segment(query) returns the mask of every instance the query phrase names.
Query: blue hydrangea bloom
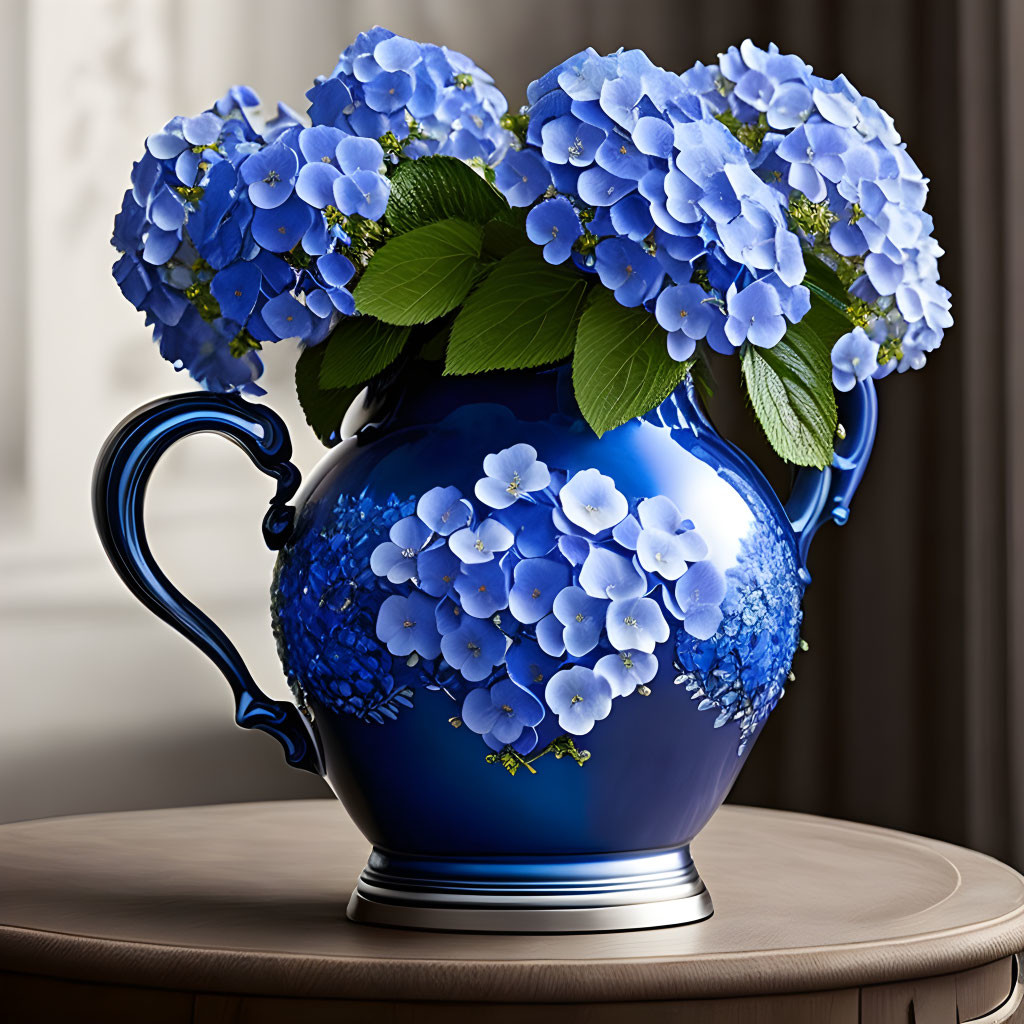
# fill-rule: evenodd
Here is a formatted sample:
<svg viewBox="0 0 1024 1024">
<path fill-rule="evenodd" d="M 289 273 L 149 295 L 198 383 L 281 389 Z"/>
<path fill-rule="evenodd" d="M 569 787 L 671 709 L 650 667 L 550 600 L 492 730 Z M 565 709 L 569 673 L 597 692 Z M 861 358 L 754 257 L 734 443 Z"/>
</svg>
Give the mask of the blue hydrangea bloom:
<svg viewBox="0 0 1024 1024">
<path fill-rule="evenodd" d="M 246 160 L 241 169 L 241 181 L 248 185 L 248 195 L 254 206 L 260 209 L 272 209 L 281 205 L 291 196 L 299 170 L 299 156 L 283 139 L 265 147 Z"/>
<path fill-rule="evenodd" d="M 645 597 L 636 597 L 631 599 L 611 601 L 606 610 L 606 628 L 609 641 L 616 650 L 637 650 L 649 654 L 653 652 L 657 644 L 662 643 L 668 639 L 670 631 L 661 609 L 655 600 Z"/>
<path fill-rule="evenodd" d="M 840 391 L 851 391 L 858 381 L 866 379 L 877 372 L 879 345 L 859 326 L 838 339 L 831 352 L 833 385 Z"/>
<path fill-rule="evenodd" d="M 314 265 L 302 275 L 286 256 L 301 244 L 311 256 L 324 256 L 341 240 L 330 241 L 321 216 L 294 189 L 306 157 L 302 150 L 303 130 L 287 111 L 260 126 L 251 105 L 259 102 L 251 90 L 235 87 L 210 110 L 194 118 L 173 118 L 162 131 L 148 137 L 146 155 L 137 163 L 114 228 L 112 243 L 122 254 L 113 273 L 127 298 L 146 313 L 162 354 L 208 389 L 263 393 L 254 382 L 263 368 L 254 351 L 261 343 L 296 337 L 302 344 L 315 344 L 328 334 L 339 312 L 354 312 L 351 297 L 337 277 L 324 282 Z M 315 237 L 316 217 L 320 217 L 323 238 Z"/>
<path fill-rule="evenodd" d="M 416 513 L 419 519 L 434 532 L 442 536 L 448 536 L 457 530 L 466 527 L 471 523 L 473 515 L 472 506 L 456 487 L 435 487 L 424 493 L 417 503 Z"/>
<path fill-rule="evenodd" d="M 556 197 L 545 201 L 533 208 L 527 216 L 526 225 L 527 234 L 531 241 L 542 246 L 544 259 L 549 263 L 558 265 L 570 258 L 573 244 L 583 233 L 578 214 L 566 197 Z"/>
<path fill-rule="evenodd" d="M 459 596 L 462 608 L 471 615 L 480 618 L 488 618 L 498 611 L 508 606 L 508 582 L 505 570 L 497 560 L 463 565 L 455 580 L 454 587 Z"/>
<path fill-rule="evenodd" d="M 372 570 L 379 575 L 386 576 L 391 583 L 401 583 L 413 578 L 417 573 L 416 563 L 417 556 L 430 539 L 431 530 L 415 516 L 407 516 L 392 526 L 389 532 L 389 540 L 378 545 L 371 554 L 370 565 Z"/>
<path fill-rule="evenodd" d="M 407 656 L 414 652 L 427 659 L 437 658 L 441 649 L 441 640 L 434 618 L 434 602 L 422 593 L 414 591 L 407 596 L 393 595 L 386 598 L 380 609 L 376 626 L 377 635 L 386 643 L 389 651 L 394 655 Z"/>
<path fill-rule="evenodd" d="M 521 443 L 486 457 L 476 505 L 455 487 L 435 486 L 404 506 L 415 513 L 390 517 L 367 557 L 366 572 L 375 575 L 378 598 L 373 635 L 397 660 L 391 673 L 426 672 L 432 686 L 467 707 L 472 726 L 492 749 L 526 752 L 539 740 L 535 725 L 510 700 L 502 698 L 497 706 L 504 718 L 497 717 L 484 695 L 517 694 L 508 685 L 558 694 L 553 680 L 578 679 L 584 691 L 569 694 L 571 710 L 557 713 L 581 732 L 607 713 L 602 701 L 631 693 L 654 678 L 659 668 L 654 649 L 670 640 L 671 630 L 666 613 L 682 624 L 682 632 L 692 639 L 722 622 L 723 579 L 709 560 L 708 544 L 670 498 L 662 496 L 629 501 L 606 476 L 591 468 L 572 475 L 542 463 L 535 448 Z M 566 676 L 575 667 L 585 673 Z M 574 707 L 586 698 L 588 708 Z"/>
<path fill-rule="evenodd" d="M 653 680 L 658 670 L 658 659 L 654 654 L 632 649 L 625 649 L 601 657 L 594 666 L 595 673 L 608 682 L 614 696 L 627 696 L 643 685 Z"/>
<path fill-rule="evenodd" d="M 527 207 L 544 194 L 551 184 L 551 174 L 540 156 L 531 150 L 510 151 L 496 169 L 495 184 L 504 194 L 510 205 L 514 207 Z"/>
<path fill-rule="evenodd" d="M 675 589 L 675 600 L 681 613 L 686 631 L 698 639 L 707 639 L 714 634 L 722 620 L 721 604 L 726 594 L 725 576 L 709 561 L 701 561 L 690 566 L 677 582 Z"/>
<path fill-rule="evenodd" d="M 263 367 L 252 346 L 232 347 L 245 330 L 258 302 L 274 297 L 277 291 L 257 289 L 252 305 L 244 301 L 228 312 L 219 308 L 211 289 L 214 276 L 241 259 L 253 208 L 239 169 L 266 144 L 237 103 L 228 96 L 213 109 L 193 118 L 176 117 L 147 139 L 147 152 L 133 167 L 131 182 L 114 225 L 112 244 L 122 254 L 114 266 L 114 276 L 126 297 L 145 314 L 163 356 L 209 389 L 262 394 L 255 382 Z M 211 297 L 206 305 L 194 305 L 191 292 Z M 234 288 L 244 297 L 252 294 L 251 275 L 248 285 Z M 236 95 L 247 99 L 248 93 L 240 90 Z"/>
<path fill-rule="evenodd" d="M 520 623 L 535 623 L 551 612 L 556 595 L 570 584 L 571 578 L 570 568 L 563 563 L 544 558 L 527 558 L 516 565 L 508 604 L 511 612 Z"/>
<path fill-rule="evenodd" d="M 604 624 L 606 603 L 588 594 L 579 587 L 572 586 L 564 589 L 556 595 L 553 605 L 553 617 L 562 627 L 560 638 L 549 625 L 551 632 L 538 630 L 538 639 L 542 648 L 549 654 L 556 655 L 563 649 L 576 658 L 586 655 L 597 646 Z"/>
<path fill-rule="evenodd" d="M 546 488 L 551 480 L 547 466 L 538 460 L 536 450 L 530 445 L 521 443 L 485 457 L 483 466 L 486 476 L 478 481 L 475 488 L 476 496 L 492 508 L 504 509 L 525 495 Z"/>
<path fill-rule="evenodd" d="M 530 687 L 543 685 L 562 664 L 564 659 L 561 655 L 551 656 L 544 651 L 537 640 L 526 637 L 517 637 L 506 653 L 506 665 L 509 676 L 521 686 Z"/>
<path fill-rule="evenodd" d="M 638 598 L 648 591 L 647 579 L 628 557 L 603 547 L 593 547 L 589 552 L 579 573 L 579 584 L 589 596 L 606 600 Z"/>
<path fill-rule="evenodd" d="M 698 64 L 680 76 L 657 68 L 642 52 L 625 50 L 604 57 L 590 49 L 568 59 L 529 86 L 530 117 L 525 144 L 497 183 L 517 206 L 543 199 L 530 214 L 531 238 L 560 263 L 566 256 L 562 225 L 571 226 L 570 209 L 583 228 L 568 248 L 577 265 L 596 272 L 622 305 L 652 307 L 666 331 L 669 354 L 678 361 L 691 358 L 700 340 L 726 355 L 746 342 L 770 348 L 810 309 L 804 254 L 809 248 L 855 278 L 849 292 L 871 306 L 868 333 L 877 321 L 895 327 L 881 342 L 893 353 L 876 375 L 921 366 L 951 322 L 948 292 L 938 284 L 937 259 L 941 254 L 923 207 L 927 185 L 885 113 L 841 76 L 831 81 L 819 78 L 800 58 L 746 42 L 721 54 L 717 65 Z M 813 218 L 802 204 L 818 205 Z"/>
<path fill-rule="evenodd" d="M 489 562 L 494 558 L 496 553 L 507 551 L 512 545 L 514 538 L 511 532 L 505 526 L 495 519 L 484 519 L 477 528 L 466 527 L 457 531 L 450 536 L 448 542 L 452 550 L 463 563 L 469 564 Z"/>
<path fill-rule="evenodd" d="M 489 76 L 462 54 L 449 49 L 404 38 L 378 26 L 361 35 L 342 53 L 331 75 L 319 78 L 308 93 L 310 118 L 314 124 L 337 127 L 348 135 L 377 140 L 389 133 L 402 145 L 403 155 L 410 157 L 433 154 L 450 155 L 464 160 L 477 159 L 492 166 L 502 158 L 512 136 L 499 124 L 508 104 Z"/>
<path fill-rule="evenodd" d="M 591 731 L 596 721 L 603 719 L 610 713 L 612 705 L 612 691 L 609 682 L 591 669 L 578 664 L 557 672 L 545 686 L 545 701 L 557 716 L 561 728 L 574 735 L 583 735 Z"/>
<path fill-rule="evenodd" d="M 247 87 L 233 86 L 211 109 L 191 118 L 176 117 L 147 139 L 147 152 L 135 166 L 111 239 L 121 255 L 113 275 L 129 301 L 145 313 L 162 354 L 208 389 L 263 394 L 255 381 L 263 369 L 256 352 L 262 343 L 292 338 L 311 346 L 325 339 L 340 318 L 357 312 L 349 284 L 365 263 L 365 254 L 358 266 L 345 255 L 361 223 L 382 218 L 390 195 L 389 166 L 400 158 L 435 153 L 496 164 L 512 137 L 499 123 L 508 106 L 490 78 L 460 53 L 403 39 L 379 28 L 363 34 L 342 55 L 332 76 L 318 80 L 310 92 L 312 126 L 306 128 L 297 114 L 281 103 L 271 119 L 260 117 L 258 97 Z"/>
<path fill-rule="evenodd" d="M 482 620 L 464 613 L 457 628 L 441 636 L 440 647 L 445 661 L 468 681 L 477 682 L 487 678 L 495 667 L 503 662 L 507 643 L 505 635 L 490 620 Z"/>
<path fill-rule="evenodd" d="M 613 292 L 617 300 L 624 306 L 640 306 L 656 292 L 664 277 L 661 265 L 637 243 L 628 239 L 610 238 L 599 243 L 595 249 L 596 269 L 602 283 Z"/>
<path fill-rule="evenodd" d="M 496 681 L 490 688 L 481 687 L 469 692 L 463 702 L 461 716 L 464 723 L 475 732 L 482 734 L 490 734 L 500 746 L 513 743 L 519 738 L 524 728 L 537 726 L 544 717 L 544 707 L 533 693 L 509 679 Z"/>
<path fill-rule="evenodd" d="M 459 575 L 461 564 L 457 556 L 445 545 L 437 545 L 421 552 L 416 561 L 416 576 L 420 588 L 427 594 L 435 598 L 452 597 L 455 593 L 455 585 Z"/>
<path fill-rule="evenodd" d="M 770 348 L 780 341 L 786 330 L 786 321 L 783 315 L 780 300 L 776 291 L 763 281 L 757 281 L 740 291 L 730 288 L 727 297 L 728 318 L 725 325 L 726 338 L 737 348 L 746 340 L 759 347 Z"/>
<path fill-rule="evenodd" d="M 778 188 L 781 181 L 813 202 L 826 203 L 834 221 L 825 240 L 841 258 L 863 261 L 863 275 L 851 288 L 851 293 L 871 304 L 877 319 L 868 324 L 868 333 L 879 320 L 892 324 L 891 312 L 904 320 L 903 326 L 882 339 L 898 344 L 909 326 L 921 324 L 932 350 L 941 339 L 942 330 L 951 324 L 948 292 L 938 284 L 937 258 L 942 252 L 931 236 L 931 220 L 923 210 L 927 181 L 908 155 L 889 117 L 872 100 L 861 95 L 842 75 L 831 82 L 817 77 L 800 59 L 779 53 L 774 46 L 762 51 L 748 42 L 722 56 L 718 81 L 703 84 L 702 100 L 719 109 L 724 95 L 731 114 L 749 125 L 759 114 L 738 95 L 738 80 L 756 73 L 763 74 L 768 125 L 775 131 L 765 136 L 763 167 L 771 171 Z M 900 365 L 900 370 L 923 364 L 923 358 Z M 881 376 L 892 369 L 880 367 Z"/>
<path fill-rule="evenodd" d="M 569 521 L 593 536 L 615 526 L 624 518 L 628 510 L 627 500 L 616 488 L 613 480 L 594 469 L 587 469 L 574 474 L 560 490 L 559 499 L 561 510 Z"/>
</svg>

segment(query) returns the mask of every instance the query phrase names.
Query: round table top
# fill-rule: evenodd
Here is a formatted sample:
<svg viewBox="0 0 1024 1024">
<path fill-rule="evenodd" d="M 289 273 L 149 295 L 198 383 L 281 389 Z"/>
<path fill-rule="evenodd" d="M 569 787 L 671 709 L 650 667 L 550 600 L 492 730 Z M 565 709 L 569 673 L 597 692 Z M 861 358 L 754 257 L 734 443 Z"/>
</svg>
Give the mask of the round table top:
<svg viewBox="0 0 1024 1024">
<path fill-rule="evenodd" d="M 124 984 L 272 995 L 406 999 L 450 999 L 521 1002 L 617 1000 L 643 992 L 646 999 L 678 999 L 833 988 L 933 976 L 988 963 L 1024 949 L 1024 877 L 987 856 L 939 842 L 873 827 L 790 813 L 726 806 L 693 844 L 694 858 L 715 902 L 715 916 L 701 923 L 652 930 L 588 935 L 489 935 L 416 932 L 352 924 L 345 918 L 345 905 L 369 848 L 336 801 L 307 800 L 101 814 L 0 825 L 0 969 Z"/>
</svg>

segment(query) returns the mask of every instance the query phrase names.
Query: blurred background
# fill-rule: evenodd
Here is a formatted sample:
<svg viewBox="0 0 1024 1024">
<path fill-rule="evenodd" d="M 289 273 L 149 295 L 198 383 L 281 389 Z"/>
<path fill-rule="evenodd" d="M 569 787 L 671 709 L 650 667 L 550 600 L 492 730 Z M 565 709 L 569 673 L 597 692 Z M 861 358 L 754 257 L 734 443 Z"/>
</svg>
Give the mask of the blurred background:
<svg viewBox="0 0 1024 1024">
<path fill-rule="evenodd" d="M 160 359 L 141 320 L 110 279 L 112 220 L 145 137 L 176 113 L 198 113 L 237 81 L 304 111 L 304 91 L 359 31 L 380 23 L 399 33 L 464 51 L 489 71 L 517 107 L 529 81 L 580 48 L 640 47 L 664 67 L 679 71 L 747 37 L 797 53 L 830 78 L 841 71 L 888 110 L 933 187 L 928 204 L 947 254 L 941 264 L 958 323 L 924 372 L 888 380 L 881 389 L 880 442 L 846 529 L 823 529 L 813 549 L 804 633 L 812 649 L 796 661 L 797 680 L 765 728 L 731 799 L 882 824 L 968 844 L 1024 866 L 1024 410 L 1017 399 L 1024 377 L 1020 316 L 1024 207 L 1016 190 L 1024 171 L 1024 71 L 1014 51 L 1024 36 L 1024 5 L 1015 0 L 686 0 L 518 0 L 513 4 L 456 0 L 0 0 L 0 73 L 7 98 L 2 160 L 6 242 L 0 256 L 0 707 L 0 821 L 86 811 L 329 794 L 319 780 L 286 768 L 276 743 L 232 726 L 230 692 L 209 662 L 131 599 L 104 560 L 90 520 L 89 483 L 94 454 L 113 425 L 137 404 L 191 386 Z M 158 469 L 148 502 L 151 544 L 172 578 L 225 627 L 271 695 L 287 696 L 271 638 L 267 597 L 272 557 L 261 544 L 260 521 L 270 488 L 235 448 L 201 437 L 171 452 Z M 291 396 L 292 351 L 268 355 L 270 400 L 292 428 L 298 465 L 308 471 L 321 453 Z"/>
</svg>

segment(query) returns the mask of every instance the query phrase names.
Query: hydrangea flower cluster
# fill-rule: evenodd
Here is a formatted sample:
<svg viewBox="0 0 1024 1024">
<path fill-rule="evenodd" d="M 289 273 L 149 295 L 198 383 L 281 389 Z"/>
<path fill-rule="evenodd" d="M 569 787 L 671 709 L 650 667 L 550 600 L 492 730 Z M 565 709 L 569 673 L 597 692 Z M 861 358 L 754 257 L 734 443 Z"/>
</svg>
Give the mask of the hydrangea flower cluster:
<svg viewBox="0 0 1024 1024">
<path fill-rule="evenodd" d="M 532 445 L 518 444 L 487 457 L 472 501 L 454 487 L 435 487 L 421 496 L 413 514 L 398 520 L 370 556 L 370 569 L 392 586 L 376 617 L 376 634 L 392 654 L 413 663 L 440 658 L 454 673 L 446 689 L 461 700 L 461 720 L 497 752 L 510 747 L 524 756 L 537 746 L 537 727 L 550 711 L 564 732 L 583 736 L 610 713 L 613 701 L 646 686 L 658 672 L 657 646 L 669 640 L 672 620 L 694 639 L 708 639 L 720 628 L 726 579 L 708 558 L 707 543 L 667 496 L 629 502 L 609 477 L 592 468 L 569 475 L 543 464 Z"/>
<path fill-rule="evenodd" d="M 640 50 L 601 56 L 591 48 L 571 58 L 528 87 L 529 121 L 523 148 L 509 154 L 498 168 L 497 183 L 513 206 L 531 206 L 526 230 L 551 264 L 572 258 L 581 268 L 594 271 L 622 305 L 649 308 L 667 332 L 669 353 L 677 360 L 690 358 L 699 339 L 726 355 L 745 343 L 771 348 L 810 310 L 804 253 L 810 251 L 834 268 L 849 291 L 856 328 L 837 342 L 833 356 L 835 387 L 848 391 L 859 379 L 920 367 L 951 322 L 948 292 L 938 284 L 937 257 L 941 254 L 923 206 L 927 184 L 886 115 L 874 101 L 860 95 L 845 78 L 819 79 L 801 59 L 748 42 L 721 55 L 719 65 L 696 65 L 681 76 L 657 68 Z"/>
<path fill-rule="evenodd" d="M 833 352 L 833 381 L 839 390 L 850 390 L 858 379 L 923 367 L 927 353 L 940 346 L 944 329 L 952 325 L 949 292 L 938 283 L 938 258 L 943 251 L 932 235 L 932 219 L 924 210 L 928 182 L 908 153 L 889 116 L 873 100 L 860 94 L 842 74 L 833 80 L 820 79 L 797 56 L 780 54 L 776 46 L 763 51 L 748 41 L 721 55 L 719 66 L 691 74 L 704 80 L 701 98 L 704 109 L 733 126 L 740 138 L 752 131 L 763 138 L 756 158 L 761 175 L 785 192 L 802 244 L 835 266 L 854 299 L 860 300 L 860 325 L 838 341 Z M 716 81 L 707 86 L 709 73 Z"/>
<path fill-rule="evenodd" d="M 792 678 L 791 665 L 800 642 L 802 589 L 791 547 L 785 543 L 780 525 L 770 520 L 759 503 L 750 502 L 755 514 L 754 527 L 743 539 L 736 565 L 726 571 L 728 590 L 722 605 L 723 618 L 715 634 L 706 641 L 698 641 L 681 629 L 675 633 L 677 684 L 684 685 L 700 710 L 715 714 L 714 729 L 735 721 L 739 727 L 738 754 L 742 754 L 760 726 L 781 699 L 787 682 Z"/>
<path fill-rule="evenodd" d="M 259 101 L 251 91 L 236 87 L 209 110 L 193 118 L 175 117 L 147 140 L 146 153 L 133 167 L 130 187 L 114 224 L 112 243 L 121 254 L 112 271 L 126 298 L 147 316 L 162 356 L 180 369 L 187 366 L 192 376 L 211 390 L 262 393 L 254 383 L 263 367 L 244 331 L 248 316 L 232 317 L 222 312 L 210 288 L 213 275 L 238 260 L 251 230 L 253 210 L 247 198 L 239 195 L 240 167 L 266 143 L 245 112 Z M 250 312 L 260 296 L 265 302 L 287 292 L 293 282 L 290 267 L 251 241 L 244 254 L 250 258 L 257 283 L 256 294 L 245 288 L 235 299 L 234 310 L 251 298 Z M 265 274 L 268 284 L 265 295 L 258 286 Z"/>
<path fill-rule="evenodd" d="M 490 168 L 502 158 L 512 136 L 501 124 L 508 103 L 491 78 L 465 55 L 447 48 L 403 38 L 379 26 L 361 35 L 341 55 L 331 75 L 319 77 L 306 96 L 310 100 L 309 115 L 314 124 L 333 125 L 349 134 L 387 141 L 390 154 L 411 157 L 438 154 L 479 161 Z"/>
<path fill-rule="evenodd" d="M 288 546 L 276 563 L 271 608 L 273 630 L 288 682 L 301 713 L 313 715 L 307 703 L 310 697 L 323 706 L 378 724 L 397 718 L 398 713 L 412 706 L 417 679 L 395 672 L 395 660 L 374 636 L 376 605 L 365 600 L 364 595 L 376 592 L 378 581 L 368 563 L 379 536 L 415 509 L 415 500 L 391 496 L 381 505 L 364 495 L 357 497 L 342 495 L 335 506 L 335 516 L 317 533 L 310 532 L 300 543 Z"/>
<path fill-rule="evenodd" d="M 253 112 L 259 101 L 253 91 L 237 87 L 209 110 L 193 118 L 176 117 L 147 140 L 145 156 L 137 163 L 114 230 L 113 244 L 124 254 L 114 267 L 114 276 L 133 305 L 146 312 L 163 355 L 210 390 L 263 393 L 254 382 L 263 369 L 256 352 L 265 343 L 294 337 L 304 344 L 315 344 L 327 336 L 337 315 L 356 312 L 348 285 L 356 270 L 347 253 L 353 240 L 345 228 L 365 229 L 383 214 L 389 192 L 382 147 L 376 140 L 355 138 L 329 126 L 303 127 L 286 108 L 260 129 Z"/>
<path fill-rule="evenodd" d="M 263 394 L 256 382 L 263 369 L 257 352 L 264 343 L 293 338 L 308 346 L 324 340 L 340 317 L 356 314 L 351 286 L 387 233 L 381 225 L 391 188 L 388 172 L 398 160 L 439 152 L 490 163 L 499 159 L 510 135 L 499 123 L 507 105 L 489 77 L 459 53 L 414 42 L 379 28 L 360 36 L 343 55 L 334 73 L 310 89 L 312 125 L 282 104 L 273 120 L 260 124 L 256 93 L 236 85 L 210 109 L 193 118 L 176 117 L 148 139 L 115 223 L 112 243 L 122 255 L 113 273 L 125 296 L 148 317 L 163 356 L 210 390 Z"/>
</svg>

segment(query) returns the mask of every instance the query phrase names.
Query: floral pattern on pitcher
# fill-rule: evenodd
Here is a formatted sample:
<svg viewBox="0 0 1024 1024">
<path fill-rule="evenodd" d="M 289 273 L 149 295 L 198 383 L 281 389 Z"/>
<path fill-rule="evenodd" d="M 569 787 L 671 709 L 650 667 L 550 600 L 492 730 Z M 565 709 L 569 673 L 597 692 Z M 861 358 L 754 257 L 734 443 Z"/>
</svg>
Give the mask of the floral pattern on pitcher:
<svg viewBox="0 0 1024 1024">
<path fill-rule="evenodd" d="M 553 749 L 586 759 L 574 743 L 613 711 L 617 699 L 646 695 L 668 656 L 702 709 L 717 708 L 716 728 L 734 720 L 740 724 L 739 754 L 779 697 L 797 641 L 800 596 L 792 550 L 760 520 L 743 541 L 739 567 L 720 572 L 698 527 L 666 496 L 628 499 L 609 477 L 592 468 L 572 473 L 548 467 L 529 444 L 517 444 L 486 457 L 471 499 L 452 486 L 436 486 L 418 497 L 375 504 L 366 497 L 341 497 L 329 527 L 296 540 L 278 565 L 273 611 L 276 637 L 291 685 L 303 708 L 311 692 L 319 703 L 379 724 L 411 707 L 417 687 L 444 691 L 453 702 L 450 722 L 473 730 L 510 770 Z M 561 733 L 544 746 L 554 724 Z"/>
</svg>

